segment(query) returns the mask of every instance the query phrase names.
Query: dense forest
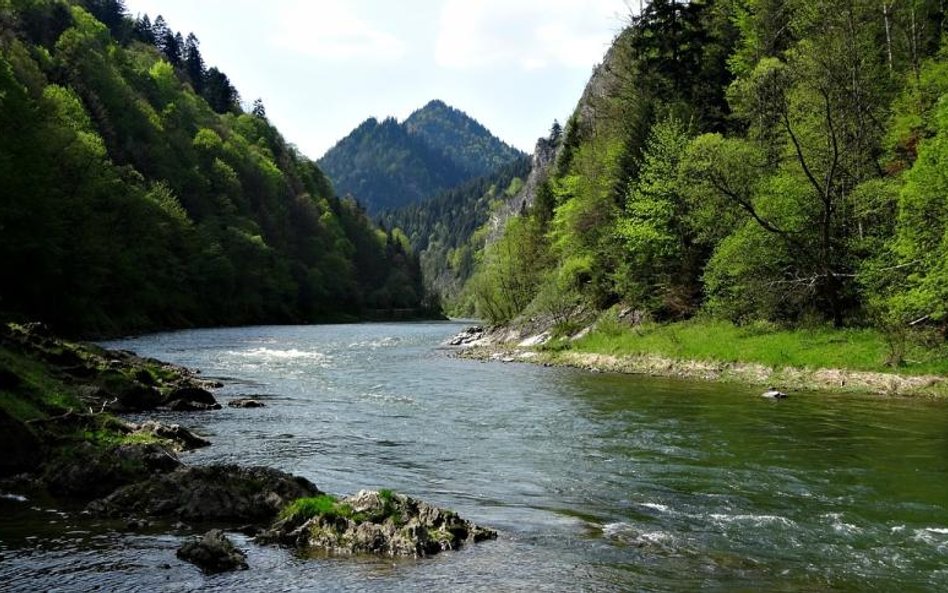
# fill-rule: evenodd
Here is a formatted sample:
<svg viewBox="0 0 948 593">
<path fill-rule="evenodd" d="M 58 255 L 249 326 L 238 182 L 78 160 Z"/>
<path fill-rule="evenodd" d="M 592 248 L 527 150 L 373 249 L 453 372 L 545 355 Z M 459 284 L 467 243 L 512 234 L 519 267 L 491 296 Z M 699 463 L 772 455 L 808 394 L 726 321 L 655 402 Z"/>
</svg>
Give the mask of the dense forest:
<svg viewBox="0 0 948 593">
<path fill-rule="evenodd" d="M 420 269 L 404 237 L 374 228 L 360 205 L 336 197 L 330 182 L 318 167 L 291 146 L 269 122 L 260 99 L 245 111 L 227 75 L 203 62 L 197 37 L 174 32 L 162 17 L 131 19 L 120 0 L 0 0 L 0 311 L 5 319 L 41 319 L 63 333 L 108 334 L 166 327 L 299 321 L 363 315 L 370 310 L 417 307 L 422 297 Z"/>
<path fill-rule="evenodd" d="M 686 2 L 655 0 L 632 19 L 595 72 L 583 100 L 559 137 L 556 161 L 525 214 L 509 220 L 503 238 L 487 247 L 472 283 L 481 316 L 498 323 L 541 314 L 566 323 L 579 311 L 601 311 L 620 304 L 656 321 L 712 316 L 739 323 L 768 322 L 785 325 L 877 326 L 896 339 L 913 329 L 943 342 L 948 322 L 948 60 L 943 1 L 709 0 Z"/>
<path fill-rule="evenodd" d="M 427 200 L 382 213 L 379 218 L 384 227 L 399 229 L 407 236 L 412 252 L 419 254 L 426 293 L 438 298 L 449 314 L 466 315 L 473 313 L 474 307 L 468 296 L 461 290 L 475 270 L 475 255 L 483 249 L 488 237 L 488 222 L 491 215 L 503 202 L 518 195 L 531 168 L 530 158 L 522 157 L 503 166 L 491 173 L 475 179 Z"/>
<path fill-rule="evenodd" d="M 463 112 L 436 100 L 415 111 L 402 123 L 390 117 L 380 122 L 373 117 L 365 121 L 326 153 L 318 162 L 341 195 L 351 194 L 372 214 L 420 202 L 481 176 L 487 175 L 524 155 L 494 136 L 479 123 Z"/>
</svg>

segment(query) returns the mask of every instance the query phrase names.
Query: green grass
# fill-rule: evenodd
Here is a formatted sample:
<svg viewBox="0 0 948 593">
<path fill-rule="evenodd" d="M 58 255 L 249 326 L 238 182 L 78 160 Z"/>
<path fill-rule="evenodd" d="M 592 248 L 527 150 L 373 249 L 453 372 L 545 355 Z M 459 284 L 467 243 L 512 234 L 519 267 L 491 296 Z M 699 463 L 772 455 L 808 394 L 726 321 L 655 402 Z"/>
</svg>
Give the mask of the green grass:
<svg viewBox="0 0 948 593">
<path fill-rule="evenodd" d="M 395 493 L 388 489 L 381 489 L 378 494 L 383 504 L 383 509 L 364 513 L 356 513 L 348 504 L 342 503 L 332 495 L 324 494 L 318 496 L 297 499 L 286 506 L 280 513 L 280 518 L 289 520 L 304 521 L 319 516 L 330 518 L 341 517 L 358 523 L 366 521 L 381 523 L 390 518 L 396 525 L 402 524 L 402 517 L 395 505 Z"/>
<path fill-rule="evenodd" d="M 886 364 L 890 350 L 884 335 L 877 330 L 820 328 L 806 329 L 783 329 L 765 324 L 738 326 L 720 321 L 693 320 L 674 324 L 648 324 L 632 328 L 619 328 L 613 323 L 604 323 L 602 328 L 573 343 L 570 348 L 577 351 L 616 355 L 654 355 L 685 360 L 758 363 L 778 369 L 788 367 L 813 369 L 824 368 L 882 372 L 897 372 L 908 375 L 927 374 L 948 375 L 948 357 L 943 349 L 933 349 L 917 344 L 907 345 L 904 364 L 894 368 Z"/>
<path fill-rule="evenodd" d="M 314 517 L 321 516 L 329 518 L 340 517 L 359 522 L 365 518 L 362 514 L 353 512 L 352 508 L 348 505 L 340 502 L 330 494 L 323 494 L 313 497 L 299 498 L 288 505 L 281 511 L 280 517 L 284 519 L 307 520 Z"/>
<path fill-rule="evenodd" d="M 0 392 L 0 406 L 15 418 L 23 421 L 39 418 L 45 415 L 64 411 L 68 409 L 79 409 L 80 403 L 72 389 L 50 374 L 49 368 L 43 363 L 6 348 L 0 348 L 0 368 L 6 369 L 18 378 L 20 383 L 14 388 Z"/>
</svg>

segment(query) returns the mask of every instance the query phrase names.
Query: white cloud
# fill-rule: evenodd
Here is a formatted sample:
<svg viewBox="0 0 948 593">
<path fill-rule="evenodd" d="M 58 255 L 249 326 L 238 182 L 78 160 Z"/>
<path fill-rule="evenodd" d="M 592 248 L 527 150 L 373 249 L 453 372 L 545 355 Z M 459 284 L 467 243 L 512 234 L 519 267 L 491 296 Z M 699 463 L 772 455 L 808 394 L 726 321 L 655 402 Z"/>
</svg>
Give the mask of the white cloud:
<svg viewBox="0 0 948 593">
<path fill-rule="evenodd" d="M 442 10 L 435 52 L 436 63 L 444 68 L 461 69 L 483 68 L 503 64 L 515 64 L 526 71 L 550 67 L 588 68 L 600 61 L 613 36 L 622 26 L 629 9 L 623 0 L 590 0 L 582 2 L 566 0 L 447 0 Z"/>
<path fill-rule="evenodd" d="M 353 3 L 342 0 L 323 0 L 319 2 L 310 2 L 303 0 L 293 0 L 278 3 L 278 28 L 272 41 L 278 46 L 303 55 L 331 62 L 364 61 L 388 62 L 396 61 L 404 56 L 407 49 L 405 43 L 394 35 L 379 28 L 355 12 Z"/>
</svg>

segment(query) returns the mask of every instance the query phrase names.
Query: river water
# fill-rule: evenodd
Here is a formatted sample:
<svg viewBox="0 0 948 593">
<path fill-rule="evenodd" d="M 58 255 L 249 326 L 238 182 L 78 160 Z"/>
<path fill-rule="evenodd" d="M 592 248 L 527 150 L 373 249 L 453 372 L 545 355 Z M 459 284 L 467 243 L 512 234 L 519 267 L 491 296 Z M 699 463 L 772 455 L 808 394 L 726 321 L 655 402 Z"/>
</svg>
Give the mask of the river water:
<svg viewBox="0 0 948 593">
<path fill-rule="evenodd" d="M 166 413 L 158 418 L 193 427 L 213 440 L 212 447 L 183 455 L 188 463 L 232 462 L 269 465 L 307 477 L 326 491 L 344 495 L 365 488 L 390 488 L 458 511 L 465 517 L 500 531 L 499 539 L 419 561 L 368 558 L 300 557 L 280 548 L 257 546 L 237 533 L 231 537 L 248 552 L 249 571 L 207 577 L 173 555 L 187 533 L 137 533 L 28 501 L 0 498 L 0 589 L 47 591 L 542 591 L 880 591 L 948 591 L 948 403 L 800 393 L 780 403 L 760 398 L 758 389 L 454 359 L 438 345 L 462 327 L 454 322 L 215 329 L 158 334 L 106 344 L 193 367 L 226 383 L 218 399 L 252 395 L 268 406 L 185 415 Z"/>
</svg>

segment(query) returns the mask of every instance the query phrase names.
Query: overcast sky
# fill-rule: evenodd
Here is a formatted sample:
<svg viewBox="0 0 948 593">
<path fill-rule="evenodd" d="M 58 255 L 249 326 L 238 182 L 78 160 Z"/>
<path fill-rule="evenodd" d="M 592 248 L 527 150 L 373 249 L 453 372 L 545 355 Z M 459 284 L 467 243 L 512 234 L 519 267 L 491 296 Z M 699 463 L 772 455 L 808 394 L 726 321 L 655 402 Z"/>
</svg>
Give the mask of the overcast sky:
<svg viewBox="0 0 948 593">
<path fill-rule="evenodd" d="M 565 122 L 579 98 L 594 65 L 600 62 L 613 37 L 621 30 L 629 15 L 628 0 L 269 0 L 125 0 L 130 14 L 163 15 L 173 30 L 197 34 L 205 62 L 226 72 L 246 103 L 262 97 L 270 120 L 309 157 L 316 159 L 366 118 L 392 116 L 402 119 L 432 99 L 440 99 L 474 117 L 502 139 L 530 153 L 537 137 L 546 134 L 555 118 Z"/>
</svg>

